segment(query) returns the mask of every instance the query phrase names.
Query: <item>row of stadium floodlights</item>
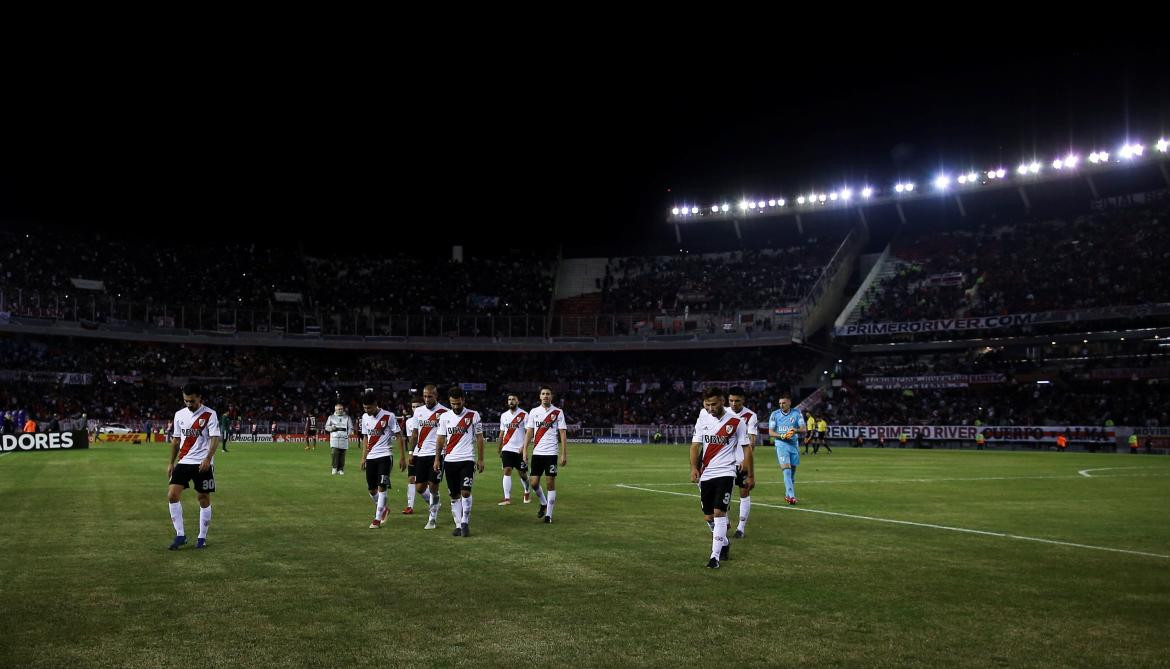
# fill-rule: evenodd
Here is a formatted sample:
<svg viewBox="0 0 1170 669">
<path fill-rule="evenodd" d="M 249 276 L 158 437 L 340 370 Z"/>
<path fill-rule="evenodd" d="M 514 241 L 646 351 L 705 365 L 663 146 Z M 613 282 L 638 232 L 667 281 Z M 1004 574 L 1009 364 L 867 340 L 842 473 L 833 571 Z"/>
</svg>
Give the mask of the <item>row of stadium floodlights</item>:
<svg viewBox="0 0 1170 669">
<path fill-rule="evenodd" d="M 981 171 L 970 170 L 966 173 L 955 176 L 947 172 L 939 173 L 932 181 L 935 191 L 947 191 L 953 187 L 970 188 L 1008 178 L 1008 171 L 1001 166 Z M 1115 154 L 1104 151 L 1094 151 L 1088 155 L 1088 163 L 1101 166 L 1126 163 L 1141 159 L 1146 152 L 1146 148 L 1141 142 L 1127 142 L 1121 146 Z M 828 193 L 818 192 L 798 196 L 795 202 L 799 206 L 851 201 L 856 191 L 849 186 Z M 782 197 L 765 199 L 745 198 L 738 203 L 738 209 L 745 214 L 765 213 L 770 209 L 789 206 L 790 202 Z M 730 211 L 731 205 L 726 202 L 703 207 L 685 204 L 671 208 L 671 214 L 677 217 L 707 213 L 725 213 Z M 1073 151 L 1064 157 L 1053 159 L 1050 164 L 1054 171 L 1075 171 L 1081 163 L 1081 156 Z M 1019 164 L 1015 171 L 1017 176 L 1024 178 L 1036 177 L 1045 169 L 1043 164 L 1037 159 Z M 914 193 L 917 186 L 912 180 L 895 183 L 892 189 L 895 197 Z M 877 189 L 868 185 L 856 190 L 864 201 L 880 194 Z M 1166 154 L 1170 145 L 1163 137 L 1153 146 L 1159 154 Z"/>
</svg>

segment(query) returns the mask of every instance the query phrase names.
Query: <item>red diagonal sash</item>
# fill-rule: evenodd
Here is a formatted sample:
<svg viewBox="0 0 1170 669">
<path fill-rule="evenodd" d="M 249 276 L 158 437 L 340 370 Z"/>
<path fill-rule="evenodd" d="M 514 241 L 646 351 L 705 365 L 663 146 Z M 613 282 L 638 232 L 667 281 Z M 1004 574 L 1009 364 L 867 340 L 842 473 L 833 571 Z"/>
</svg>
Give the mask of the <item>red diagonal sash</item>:
<svg viewBox="0 0 1170 669">
<path fill-rule="evenodd" d="M 506 446 L 510 442 L 515 432 L 522 424 L 526 416 L 526 412 L 519 412 L 510 424 L 505 434 L 503 442 Z"/>
<path fill-rule="evenodd" d="M 191 427 L 192 434 L 186 437 L 179 453 L 179 460 L 186 456 L 198 439 L 202 430 L 206 428 L 207 420 L 210 412 L 202 412 L 193 416 Z"/>
<path fill-rule="evenodd" d="M 448 442 L 444 454 L 449 455 L 469 428 L 472 420 L 474 416 L 474 412 L 468 412 L 459 422 L 455 427 L 455 430 L 452 434 Z"/>
<path fill-rule="evenodd" d="M 534 442 L 534 446 L 540 443 L 541 440 L 545 434 L 551 427 L 555 425 L 560 414 L 560 410 L 558 409 L 549 413 L 542 422 L 540 427 L 535 435 Z"/>
</svg>

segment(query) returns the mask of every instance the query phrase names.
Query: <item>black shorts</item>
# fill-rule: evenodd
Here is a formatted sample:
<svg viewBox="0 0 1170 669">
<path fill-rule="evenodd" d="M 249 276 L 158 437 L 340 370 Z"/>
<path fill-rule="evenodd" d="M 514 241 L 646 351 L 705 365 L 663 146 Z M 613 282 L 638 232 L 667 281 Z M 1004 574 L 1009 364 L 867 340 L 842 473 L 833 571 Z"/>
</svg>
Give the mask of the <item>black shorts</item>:
<svg viewBox="0 0 1170 669">
<path fill-rule="evenodd" d="M 187 489 L 193 480 L 195 492 L 204 493 L 211 493 L 215 491 L 214 464 L 205 472 L 200 472 L 198 464 L 177 464 L 170 479 L 170 485 L 180 485 Z"/>
<path fill-rule="evenodd" d="M 527 472 L 527 464 L 522 458 L 521 454 L 517 452 L 507 451 L 501 451 L 500 455 L 503 468 L 513 468 L 517 469 L 522 473 Z"/>
<path fill-rule="evenodd" d="M 390 475 L 393 464 L 393 456 L 386 456 L 378 458 L 366 460 L 366 477 L 369 491 L 379 487 L 391 488 Z"/>
<path fill-rule="evenodd" d="M 306 437 L 311 438 L 316 438 L 317 436 L 317 431 L 315 430 L 310 430 L 306 431 Z"/>
<path fill-rule="evenodd" d="M 442 469 L 437 473 L 433 468 L 435 459 L 434 455 L 415 455 L 412 459 L 412 463 L 409 470 L 410 475 L 414 477 L 416 484 L 434 483 L 438 484 L 442 479 Z"/>
<path fill-rule="evenodd" d="M 732 488 L 735 481 L 735 476 L 729 476 L 700 481 L 700 493 L 703 515 L 712 515 L 716 509 L 726 512 L 730 505 Z"/>
<path fill-rule="evenodd" d="M 530 465 L 530 476 L 536 477 L 545 476 L 554 479 L 557 475 L 557 455 L 532 455 Z"/>
<path fill-rule="evenodd" d="M 447 487 L 452 498 L 459 496 L 461 490 L 466 490 L 470 491 L 472 489 L 476 466 L 475 461 L 444 462 L 444 475 L 447 480 Z"/>
<path fill-rule="evenodd" d="M 741 489 L 747 487 L 748 472 L 738 467 L 737 467 L 736 471 L 735 482 L 735 486 Z"/>
</svg>

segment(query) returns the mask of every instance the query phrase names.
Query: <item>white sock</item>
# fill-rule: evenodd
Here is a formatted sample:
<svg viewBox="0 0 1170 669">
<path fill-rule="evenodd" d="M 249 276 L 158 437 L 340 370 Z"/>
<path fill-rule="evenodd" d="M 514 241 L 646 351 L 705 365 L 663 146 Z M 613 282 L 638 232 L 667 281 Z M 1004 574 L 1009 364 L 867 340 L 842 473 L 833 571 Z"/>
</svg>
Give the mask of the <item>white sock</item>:
<svg viewBox="0 0 1170 669">
<path fill-rule="evenodd" d="M 184 522 L 182 512 L 182 507 L 180 502 L 176 502 L 174 503 L 169 503 L 169 511 L 176 536 L 185 536 Z"/>
<path fill-rule="evenodd" d="M 714 518 L 715 527 L 712 539 L 712 558 L 719 559 L 721 551 L 726 541 L 726 537 L 728 525 L 728 518 L 724 516 Z"/>
<path fill-rule="evenodd" d="M 205 539 L 212 519 L 212 508 L 210 505 L 205 508 L 200 508 L 200 522 L 198 538 Z"/>
<path fill-rule="evenodd" d="M 557 494 L 555 490 L 548 492 L 548 501 L 547 505 L 546 514 L 549 518 L 553 515 L 553 511 L 555 504 Z"/>
<path fill-rule="evenodd" d="M 385 508 L 386 504 L 386 493 L 382 492 L 378 492 L 376 498 L 376 503 L 375 518 L 380 519 Z"/>
<path fill-rule="evenodd" d="M 452 515 L 456 526 L 462 525 L 463 519 L 463 506 L 459 498 L 451 500 Z"/>
<path fill-rule="evenodd" d="M 428 507 L 432 506 L 433 502 L 431 494 L 429 489 L 425 488 L 421 494 L 423 499 L 426 503 Z"/>
<path fill-rule="evenodd" d="M 504 499 L 510 499 L 511 495 L 512 485 L 512 480 L 511 476 L 505 475 L 502 482 L 504 495 Z"/>
<path fill-rule="evenodd" d="M 525 477 L 521 476 L 521 481 L 525 495 L 530 494 L 531 488 L 528 479 Z"/>
<path fill-rule="evenodd" d="M 461 522 L 465 524 L 470 523 L 470 516 L 472 505 L 472 496 L 469 495 L 468 497 L 462 498 L 462 505 L 463 517 Z"/>
<path fill-rule="evenodd" d="M 538 484 L 533 490 L 536 494 L 540 504 L 543 505 L 547 505 L 547 499 L 543 490 Z"/>
<path fill-rule="evenodd" d="M 413 509 L 415 504 L 416 494 L 417 492 L 415 486 L 411 485 L 407 485 L 407 506 L 411 509 Z"/>
<path fill-rule="evenodd" d="M 749 496 L 740 499 L 740 514 L 738 527 L 738 531 L 743 532 L 750 514 L 751 504 L 751 498 Z"/>
<path fill-rule="evenodd" d="M 378 494 L 375 490 L 374 492 L 369 492 L 372 503 L 376 506 L 378 503 Z"/>
</svg>

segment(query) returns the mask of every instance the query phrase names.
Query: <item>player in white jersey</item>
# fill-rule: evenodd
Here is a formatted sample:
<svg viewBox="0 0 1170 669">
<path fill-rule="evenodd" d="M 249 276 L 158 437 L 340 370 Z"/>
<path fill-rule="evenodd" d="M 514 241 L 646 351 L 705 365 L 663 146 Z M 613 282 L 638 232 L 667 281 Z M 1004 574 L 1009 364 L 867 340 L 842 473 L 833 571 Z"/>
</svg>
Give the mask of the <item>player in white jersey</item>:
<svg viewBox="0 0 1170 669">
<path fill-rule="evenodd" d="M 375 515 L 369 527 L 373 529 L 380 528 L 388 516 L 387 491 L 391 487 L 390 478 L 393 462 L 393 443 L 395 435 L 403 458 L 406 458 L 405 444 L 397 421 L 393 413 L 380 408 L 378 398 L 373 389 L 366 389 L 362 396 L 362 402 L 365 413 L 362 418 L 361 431 L 366 440 L 360 466 L 365 471 L 370 497 L 375 506 Z"/>
<path fill-rule="evenodd" d="M 443 414 L 450 411 L 447 407 L 437 402 L 438 393 L 435 385 L 429 384 L 423 388 L 423 405 L 414 410 L 415 423 L 418 434 L 414 444 L 411 473 L 413 474 L 417 493 L 422 495 L 429 508 L 428 520 L 424 529 L 436 529 L 440 506 L 440 498 L 438 486 L 442 479 L 442 470 L 436 472 L 433 468 L 433 460 L 438 451 L 436 447 L 439 434 L 439 422 Z"/>
<path fill-rule="evenodd" d="M 214 455 L 220 444 L 221 433 L 216 412 L 209 407 L 202 405 L 202 388 L 193 384 L 188 384 L 182 390 L 184 408 L 176 412 L 173 423 L 172 448 L 168 470 L 169 483 L 168 492 L 169 511 L 176 536 L 168 549 L 177 550 L 186 543 L 184 524 L 180 499 L 182 491 L 194 482 L 200 510 L 199 534 L 196 548 L 205 548 L 207 534 L 212 516 L 210 494 L 215 491 L 214 464 Z"/>
<path fill-rule="evenodd" d="M 728 389 L 729 408 L 733 413 L 745 421 L 749 444 L 744 444 L 744 452 L 751 451 L 753 456 L 758 437 L 758 414 L 744 406 L 746 391 L 741 387 L 735 386 Z M 750 492 L 756 486 L 754 470 L 741 466 L 737 469 L 736 484 L 739 489 L 739 524 L 732 538 L 738 539 L 743 538 L 751 506 Z"/>
<path fill-rule="evenodd" d="M 407 506 L 403 509 L 402 514 L 407 515 L 413 514 L 417 490 L 413 464 L 414 454 L 417 446 L 418 422 L 413 413 L 424 403 L 421 397 L 414 396 L 411 401 L 411 415 L 405 419 L 405 429 L 407 444 L 407 451 L 410 455 L 408 475 L 407 496 Z"/>
<path fill-rule="evenodd" d="M 703 395 L 703 408 L 696 422 L 690 451 L 691 481 L 699 483 L 702 511 L 707 521 L 713 524 L 711 556 L 706 566 L 713 569 L 720 569 L 721 562 L 729 558 L 728 522 L 726 512 L 730 505 L 732 488 L 735 482 L 737 466 L 751 472 L 753 465 L 751 448 L 743 449 L 748 443 L 747 422 L 735 413 L 724 408 L 724 392 L 718 388 L 708 388 Z"/>
<path fill-rule="evenodd" d="M 507 396 L 508 410 L 500 415 L 500 439 L 498 450 L 503 468 L 503 498 L 497 505 L 502 506 L 511 505 L 512 470 L 516 468 L 524 490 L 523 501 L 526 505 L 531 502 L 530 485 L 526 477 L 528 466 L 523 454 L 528 412 L 519 408 L 519 396 L 513 392 Z"/>
<path fill-rule="evenodd" d="M 457 385 L 447 391 L 451 409 L 444 413 L 440 419 L 437 452 L 433 460 L 433 468 L 436 472 L 443 467 L 451 500 L 452 512 L 457 524 L 452 536 L 470 537 L 470 514 L 473 499 L 471 493 L 475 474 L 484 472 L 484 445 L 482 421 L 478 412 L 464 407 L 464 392 Z"/>
<path fill-rule="evenodd" d="M 567 466 L 567 421 L 563 411 L 552 404 L 554 396 L 551 387 L 542 386 L 540 390 L 541 404 L 530 411 L 526 423 L 524 452 L 530 452 L 528 460 L 530 467 L 530 487 L 539 500 L 538 518 L 547 523 L 551 523 L 556 500 L 557 455 L 559 446 L 561 456 L 560 467 Z M 540 476 L 546 476 L 548 492 L 547 496 L 540 486 Z M 533 447 L 528 451 L 529 443 Z"/>
<path fill-rule="evenodd" d="M 353 422 L 350 416 L 346 413 L 344 404 L 338 403 L 335 406 L 335 412 L 327 419 L 324 430 L 330 435 L 330 440 L 332 460 L 332 475 L 344 475 L 345 458 L 349 445 L 350 437 L 354 430 Z"/>
</svg>

